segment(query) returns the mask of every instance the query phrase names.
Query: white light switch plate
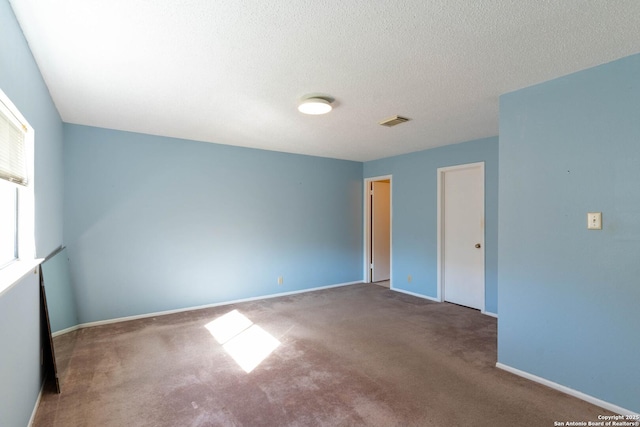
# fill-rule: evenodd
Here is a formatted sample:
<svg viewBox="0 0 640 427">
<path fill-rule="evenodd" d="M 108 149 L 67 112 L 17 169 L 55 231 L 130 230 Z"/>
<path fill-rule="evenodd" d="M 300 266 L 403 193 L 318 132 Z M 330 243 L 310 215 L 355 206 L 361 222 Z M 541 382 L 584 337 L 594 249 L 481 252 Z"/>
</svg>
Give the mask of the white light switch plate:
<svg viewBox="0 0 640 427">
<path fill-rule="evenodd" d="M 602 228 L 602 213 L 600 212 L 589 212 L 587 215 L 588 224 L 587 222 L 587 228 L 593 230 L 601 230 Z"/>
</svg>

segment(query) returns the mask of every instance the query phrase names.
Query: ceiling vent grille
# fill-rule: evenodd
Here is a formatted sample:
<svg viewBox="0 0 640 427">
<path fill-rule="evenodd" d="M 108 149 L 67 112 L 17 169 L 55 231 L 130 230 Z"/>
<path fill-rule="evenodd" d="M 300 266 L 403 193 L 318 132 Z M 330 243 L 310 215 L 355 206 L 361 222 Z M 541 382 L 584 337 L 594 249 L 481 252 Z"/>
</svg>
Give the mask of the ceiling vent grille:
<svg viewBox="0 0 640 427">
<path fill-rule="evenodd" d="M 396 116 L 391 117 L 380 122 L 379 123 L 380 125 L 388 127 L 392 127 L 402 123 L 404 123 L 410 120 L 409 118 L 404 117 L 396 115 Z"/>
</svg>

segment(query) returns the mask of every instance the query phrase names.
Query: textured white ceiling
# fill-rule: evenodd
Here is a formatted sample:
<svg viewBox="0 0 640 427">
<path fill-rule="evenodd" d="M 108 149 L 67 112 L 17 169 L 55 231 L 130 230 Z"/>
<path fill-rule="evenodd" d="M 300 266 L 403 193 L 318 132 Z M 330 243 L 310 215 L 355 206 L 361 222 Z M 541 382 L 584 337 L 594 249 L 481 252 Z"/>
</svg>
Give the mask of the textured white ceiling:
<svg viewBox="0 0 640 427">
<path fill-rule="evenodd" d="M 65 122 L 234 145 L 352 160 L 365 161 L 498 134 L 498 99 L 501 94 L 640 52 L 640 0 L 492 0 L 480 1 L 458 0 L 300 0 L 242 1 L 221 0 L 10 0 L 56 105 Z M 324 93 L 336 98 L 334 111 L 324 116 L 304 116 L 297 111 L 297 101 L 307 93 Z M 378 121 L 397 114 L 412 118 L 410 122 L 391 128 L 379 126 Z"/>
</svg>

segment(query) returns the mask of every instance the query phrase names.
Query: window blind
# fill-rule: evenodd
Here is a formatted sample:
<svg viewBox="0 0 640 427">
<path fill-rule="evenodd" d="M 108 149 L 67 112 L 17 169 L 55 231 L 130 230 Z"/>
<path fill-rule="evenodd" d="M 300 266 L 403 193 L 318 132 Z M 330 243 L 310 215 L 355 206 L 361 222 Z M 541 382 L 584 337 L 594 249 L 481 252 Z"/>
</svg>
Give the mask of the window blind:
<svg viewBox="0 0 640 427">
<path fill-rule="evenodd" d="M 27 185 L 27 176 L 25 152 L 25 127 L 18 121 L 4 104 L 0 101 L 0 178 L 12 182 L 22 185 Z"/>
</svg>

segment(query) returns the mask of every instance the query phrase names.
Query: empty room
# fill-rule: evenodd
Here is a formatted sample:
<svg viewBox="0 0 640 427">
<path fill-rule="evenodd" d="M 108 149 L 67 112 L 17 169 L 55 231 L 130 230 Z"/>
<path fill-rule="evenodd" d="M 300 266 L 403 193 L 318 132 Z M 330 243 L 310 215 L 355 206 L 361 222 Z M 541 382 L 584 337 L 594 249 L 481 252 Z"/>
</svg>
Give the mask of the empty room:
<svg viewBox="0 0 640 427">
<path fill-rule="evenodd" d="M 640 1 L 479 2 L 420 0 L 378 2 L 80 1 L 0 0 L 0 427 L 51 426 L 640 426 Z"/>
</svg>

